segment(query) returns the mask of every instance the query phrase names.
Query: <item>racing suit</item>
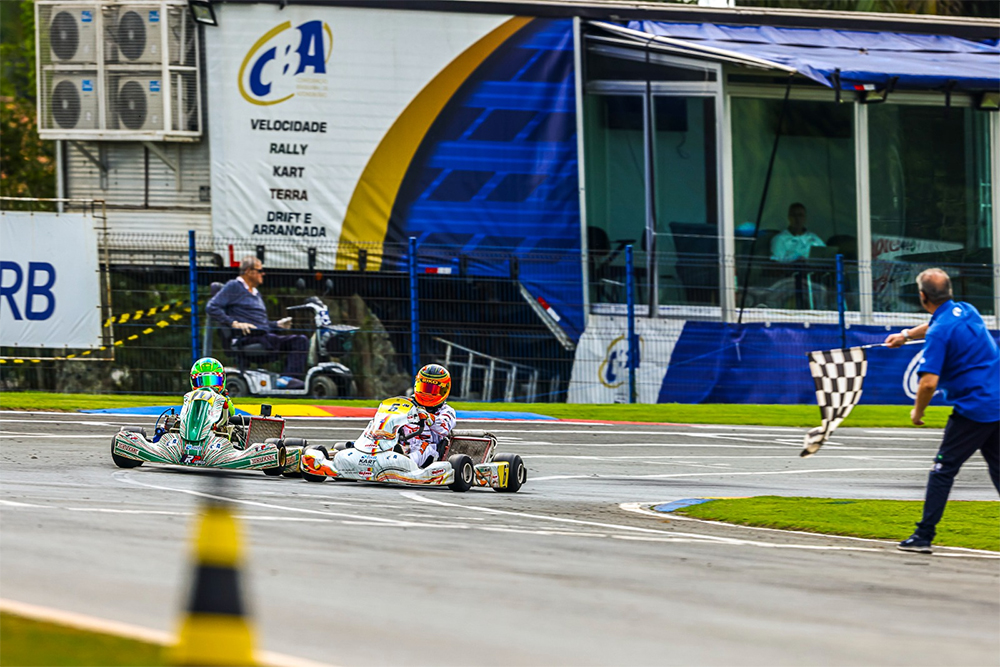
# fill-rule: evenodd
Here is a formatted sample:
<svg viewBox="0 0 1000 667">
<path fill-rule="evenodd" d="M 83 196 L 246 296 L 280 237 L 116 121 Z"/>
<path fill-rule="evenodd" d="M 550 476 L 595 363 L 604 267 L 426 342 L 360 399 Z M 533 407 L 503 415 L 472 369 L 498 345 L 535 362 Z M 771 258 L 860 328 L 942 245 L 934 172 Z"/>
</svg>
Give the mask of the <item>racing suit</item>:
<svg viewBox="0 0 1000 667">
<path fill-rule="evenodd" d="M 424 467 L 430 463 L 438 460 L 440 455 L 439 444 L 450 436 L 456 422 L 456 414 L 453 408 L 444 403 L 436 408 L 423 408 L 428 414 L 423 431 L 418 435 L 411 438 L 407 441 L 409 458 L 419 467 Z M 410 435 L 420 427 L 407 425 L 403 427 L 405 435 Z"/>
</svg>

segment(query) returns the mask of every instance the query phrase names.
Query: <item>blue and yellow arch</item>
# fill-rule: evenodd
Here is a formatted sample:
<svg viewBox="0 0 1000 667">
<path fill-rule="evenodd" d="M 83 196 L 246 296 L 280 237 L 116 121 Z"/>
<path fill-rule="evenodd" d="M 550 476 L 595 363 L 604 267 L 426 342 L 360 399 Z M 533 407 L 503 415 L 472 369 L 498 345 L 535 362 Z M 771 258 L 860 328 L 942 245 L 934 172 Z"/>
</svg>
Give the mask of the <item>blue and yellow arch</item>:
<svg viewBox="0 0 1000 667">
<path fill-rule="evenodd" d="M 509 263 L 477 259 L 477 255 L 521 257 L 520 280 L 534 296 L 558 313 L 560 326 L 575 340 L 583 330 L 579 215 L 572 21 L 515 17 L 505 22 L 466 50 L 435 77 L 408 106 L 386 134 L 367 165 L 348 205 L 336 265 L 343 270 L 356 260 L 358 248 L 368 249 L 368 270 L 399 268 L 395 253 L 382 253 L 383 244 L 404 244 L 407 238 L 415 235 L 422 246 L 462 250 L 435 254 L 434 265 L 453 261 L 457 273 L 460 253 L 467 257 L 465 269 L 471 275 L 507 275 Z M 532 261 L 544 252 L 544 260 Z"/>
</svg>

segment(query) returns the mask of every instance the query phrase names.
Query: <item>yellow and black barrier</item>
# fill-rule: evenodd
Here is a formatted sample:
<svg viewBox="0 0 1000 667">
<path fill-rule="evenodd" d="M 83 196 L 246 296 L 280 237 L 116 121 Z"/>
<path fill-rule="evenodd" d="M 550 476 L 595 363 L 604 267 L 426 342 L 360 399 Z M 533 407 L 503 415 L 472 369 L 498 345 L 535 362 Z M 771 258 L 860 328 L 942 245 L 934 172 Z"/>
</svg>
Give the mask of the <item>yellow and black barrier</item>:
<svg viewBox="0 0 1000 667">
<path fill-rule="evenodd" d="M 177 300 L 160 306 L 155 306 L 148 309 L 139 309 L 134 312 L 128 312 L 117 315 L 113 315 L 106 319 L 103 325 L 105 329 L 113 324 L 124 324 L 148 317 L 152 317 L 173 310 L 182 309 L 186 301 Z M 190 308 L 186 308 L 187 312 L 190 312 Z"/>
<path fill-rule="evenodd" d="M 248 619 L 240 582 L 240 571 L 242 564 L 240 527 L 229 506 L 223 503 L 210 501 L 204 508 L 196 531 L 194 577 L 189 601 L 180 626 L 177 643 L 170 654 L 171 664 L 208 666 L 223 665 L 254 665 L 255 634 Z"/>
</svg>

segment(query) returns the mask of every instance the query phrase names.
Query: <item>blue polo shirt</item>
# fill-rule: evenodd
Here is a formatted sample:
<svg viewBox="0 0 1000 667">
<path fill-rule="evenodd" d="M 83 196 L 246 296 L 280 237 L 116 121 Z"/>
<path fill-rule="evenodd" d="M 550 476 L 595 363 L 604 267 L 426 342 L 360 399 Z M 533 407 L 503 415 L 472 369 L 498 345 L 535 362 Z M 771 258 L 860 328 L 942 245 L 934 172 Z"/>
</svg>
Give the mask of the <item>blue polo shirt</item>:
<svg viewBox="0 0 1000 667">
<path fill-rule="evenodd" d="M 971 304 L 949 300 L 937 308 L 930 321 L 918 374 L 931 373 L 939 376 L 939 387 L 944 389 L 945 399 L 954 405 L 954 412 L 965 418 L 982 423 L 1000 421 L 1000 351 L 995 340 L 988 330 L 979 312 Z"/>
</svg>

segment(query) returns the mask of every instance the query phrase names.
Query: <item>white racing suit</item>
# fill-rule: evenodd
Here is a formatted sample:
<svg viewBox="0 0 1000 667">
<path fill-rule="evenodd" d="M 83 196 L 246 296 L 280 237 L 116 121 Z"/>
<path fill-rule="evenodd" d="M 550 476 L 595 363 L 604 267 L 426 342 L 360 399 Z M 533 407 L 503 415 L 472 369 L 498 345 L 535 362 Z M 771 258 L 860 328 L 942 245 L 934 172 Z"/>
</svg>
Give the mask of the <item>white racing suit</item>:
<svg viewBox="0 0 1000 667">
<path fill-rule="evenodd" d="M 438 447 L 441 442 L 450 436 L 456 422 L 456 415 L 455 410 L 445 403 L 438 407 L 435 412 L 425 408 L 428 414 L 423 431 L 418 435 L 407 440 L 408 454 L 411 460 L 419 467 L 423 467 L 439 458 L 440 454 Z M 404 435 L 408 435 L 416 431 L 418 426 L 403 426 Z"/>
</svg>

